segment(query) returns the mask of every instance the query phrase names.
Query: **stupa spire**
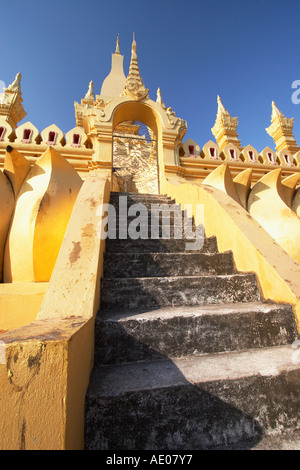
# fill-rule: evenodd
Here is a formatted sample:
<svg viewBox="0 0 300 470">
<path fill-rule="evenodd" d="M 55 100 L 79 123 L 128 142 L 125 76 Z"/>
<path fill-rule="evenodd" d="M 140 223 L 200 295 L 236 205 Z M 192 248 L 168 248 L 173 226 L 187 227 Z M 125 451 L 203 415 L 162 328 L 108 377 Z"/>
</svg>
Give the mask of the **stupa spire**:
<svg viewBox="0 0 300 470">
<path fill-rule="evenodd" d="M 123 64 L 123 55 L 121 55 L 120 50 L 119 33 L 117 36 L 115 53 L 112 54 L 111 70 L 109 74 L 105 79 L 102 85 L 100 95 L 101 99 L 107 100 L 117 96 L 120 96 L 123 92 L 124 86 L 126 81 L 126 77 L 124 73 Z"/>
<path fill-rule="evenodd" d="M 21 73 L 19 72 L 15 77 L 14 81 L 6 88 L 3 88 L 3 93 L 0 93 L 0 99 L 1 97 L 0 105 L 1 103 L 0 112 L 0 117 L 4 117 L 4 118 L 14 130 L 20 121 L 25 117 L 27 113 L 25 111 L 22 104 L 23 100 L 21 90 Z"/>
<path fill-rule="evenodd" d="M 238 124 L 238 117 L 232 117 L 228 111 L 225 108 L 223 104 L 219 95 L 218 94 L 217 101 L 218 107 L 216 119 L 214 126 L 211 130 L 216 139 L 217 143 L 221 150 L 229 143 L 234 144 L 240 150 L 241 146 L 236 129 Z"/>
<path fill-rule="evenodd" d="M 135 99 L 139 100 L 145 98 L 148 94 L 149 90 L 145 88 L 143 81 L 141 77 L 138 63 L 137 54 L 137 47 L 134 32 L 133 34 L 133 38 L 131 52 L 131 60 L 129 69 L 129 73 L 125 83 L 124 92 L 125 95 L 129 95 Z"/>
<path fill-rule="evenodd" d="M 269 135 L 273 138 L 276 147 L 276 151 L 278 152 L 283 149 L 290 152 L 293 154 L 297 152 L 299 148 L 293 134 L 294 119 L 285 117 L 283 113 L 276 106 L 274 101 L 272 101 L 272 105 L 271 124 L 266 130 Z"/>
<path fill-rule="evenodd" d="M 116 54 L 120 54 L 120 49 L 119 38 L 119 34 L 117 34 L 116 48 L 115 53 Z"/>
<path fill-rule="evenodd" d="M 218 106 L 217 115 L 219 116 L 224 115 L 229 116 L 229 112 L 226 110 L 223 104 L 219 95 L 217 97 L 217 102 Z"/>
<path fill-rule="evenodd" d="M 271 119 L 275 119 L 277 115 L 279 117 L 284 117 L 283 113 L 279 110 L 274 101 L 272 101 L 272 112 Z"/>
</svg>

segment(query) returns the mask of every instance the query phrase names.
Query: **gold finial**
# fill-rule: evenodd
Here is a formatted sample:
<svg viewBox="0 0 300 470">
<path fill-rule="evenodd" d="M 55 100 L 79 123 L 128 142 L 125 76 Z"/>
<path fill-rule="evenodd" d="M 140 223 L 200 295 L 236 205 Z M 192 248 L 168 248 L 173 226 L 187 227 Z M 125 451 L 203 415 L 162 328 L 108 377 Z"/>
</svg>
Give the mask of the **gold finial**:
<svg viewBox="0 0 300 470">
<path fill-rule="evenodd" d="M 12 84 L 9 85 L 7 89 L 9 91 L 19 92 L 20 91 L 21 73 L 19 72 L 16 76 Z"/>
<path fill-rule="evenodd" d="M 129 70 L 129 74 L 126 81 L 123 93 L 131 96 L 135 99 L 140 99 L 145 98 L 148 94 L 149 90 L 145 88 L 143 81 L 140 75 L 140 72 L 138 64 L 137 53 L 137 47 L 134 32 L 133 34 L 133 39 L 131 53 L 131 60 Z"/>
<path fill-rule="evenodd" d="M 116 48 L 115 52 L 116 54 L 120 54 L 119 39 L 119 34 L 117 34 Z"/>
<path fill-rule="evenodd" d="M 283 116 L 283 113 L 279 110 L 274 101 L 272 101 L 272 115 L 273 119 L 276 115 L 279 116 Z"/>
<path fill-rule="evenodd" d="M 135 33 L 133 33 L 133 38 L 131 52 L 131 59 L 133 59 L 137 61 L 137 45 L 135 39 Z"/>
<path fill-rule="evenodd" d="M 165 110 L 166 108 L 166 107 L 162 99 L 162 97 L 160 88 L 158 88 L 157 91 L 157 98 L 156 102 L 160 104 Z"/>
<path fill-rule="evenodd" d="M 297 152 L 299 148 L 295 139 L 293 133 L 294 118 L 287 118 L 277 107 L 274 101 L 272 101 L 272 105 L 271 124 L 266 130 L 268 134 L 272 137 L 275 143 L 276 148 L 276 152 L 280 152 L 282 149 L 293 154 Z"/>
<path fill-rule="evenodd" d="M 228 111 L 225 108 L 223 104 L 219 95 L 217 96 L 218 110 L 218 115 L 222 114 L 225 115 L 223 114 L 229 115 Z"/>
<path fill-rule="evenodd" d="M 88 100 L 93 100 L 95 99 L 94 92 L 94 88 L 93 81 L 90 81 L 89 84 L 88 90 L 85 96 L 85 99 Z"/>
<path fill-rule="evenodd" d="M 236 131 L 238 123 L 238 118 L 231 116 L 224 106 L 219 95 L 218 94 L 217 99 L 218 106 L 216 120 L 214 126 L 211 130 L 216 139 L 217 143 L 222 151 L 228 143 L 234 144 L 240 150 L 240 142 Z"/>
</svg>

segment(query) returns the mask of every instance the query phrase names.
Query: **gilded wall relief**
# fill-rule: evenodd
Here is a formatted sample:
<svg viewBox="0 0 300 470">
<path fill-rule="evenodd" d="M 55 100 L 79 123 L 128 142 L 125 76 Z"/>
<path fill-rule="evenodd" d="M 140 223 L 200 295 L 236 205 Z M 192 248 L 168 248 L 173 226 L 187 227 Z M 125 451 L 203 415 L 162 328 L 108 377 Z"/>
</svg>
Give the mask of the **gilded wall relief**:
<svg viewBox="0 0 300 470">
<path fill-rule="evenodd" d="M 158 168 L 155 136 L 143 123 L 132 122 L 121 123 L 115 130 L 113 138 L 113 191 L 141 193 L 155 194 L 159 194 Z"/>
</svg>

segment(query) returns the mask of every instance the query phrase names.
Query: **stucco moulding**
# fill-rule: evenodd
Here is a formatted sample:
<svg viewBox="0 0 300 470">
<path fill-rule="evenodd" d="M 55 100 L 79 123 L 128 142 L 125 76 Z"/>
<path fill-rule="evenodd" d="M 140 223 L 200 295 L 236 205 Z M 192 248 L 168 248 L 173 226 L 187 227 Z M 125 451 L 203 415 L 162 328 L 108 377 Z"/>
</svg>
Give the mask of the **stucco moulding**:
<svg viewBox="0 0 300 470">
<path fill-rule="evenodd" d="M 138 103 L 137 101 L 127 96 L 120 96 L 107 103 L 105 108 L 102 110 L 98 109 L 94 106 L 84 107 L 76 103 L 77 112 L 79 111 L 81 115 L 81 119 L 87 117 L 93 118 L 97 121 L 106 122 L 111 122 L 113 118 L 113 115 L 118 108 L 123 105 L 130 103 Z M 155 102 L 149 98 L 147 98 L 138 102 L 139 103 L 154 110 L 157 116 L 161 120 L 163 127 L 169 129 L 173 129 L 179 127 L 187 128 L 187 123 L 183 120 L 172 115 L 171 118 L 168 114 L 159 103 Z"/>
<path fill-rule="evenodd" d="M 4 129 L 0 135 L 0 143 L 4 142 L 12 144 L 28 146 L 28 144 L 35 145 L 47 145 L 53 147 L 63 147 L 67 146 L 76 149 L 84 148 L 88 140 L 88 137 L 82 126 L 76 126 L 68 131 L 65 135 L 56 124 L 48 125 L 41 133 L 34 124 L 29 121 L 25 122 L 14 130 L 5 119 L 0 117 L 0 128 Z M 78 139 L 75 144 L 74 140 L 74 134 Z"/>
<path fill-rule="evenodd" d="M 17 144 L 38 144 L 40 143 L 42 139 L 38 130 L 30 121 L 24 123 L 15 129 L 16 138 L 14 142 Z"/>
<path fill-rule="evenodd" d="M 189 143 L 194 145 L 198 150 L 199 146 L 193 139 L 189 139 L 181 144 L 180 143 L 179 152 L 181 159 L 195 158 L 195 162 L 201 162 L 202 160 L 211 161 L 216 161 L 221 164 L 227 161 L 230 165 L 239 164 L 243 164 L 249 166 L 247 167 L 264 166 L 270 168 L 279 167 L 279 166 L 287 170 L 300 168 L 300 158 L 297 153 L 293 155 L 286 151 L 282 151 L 277 154 L 269 147 L 265 147 L 260 153 L 253 146 L 248 145 L 240 150 L 233 144 L 227 144 L 222 151 L 216 143 L 212 141 L 208 141 L 199 152 L 197 151 L 195 155 L 191 156 L 189 152 Z M 287 154 L 290 158 L 290 163 L 287 162 L 285 157 Z"/>
<path fill-rule="evenodd" d="M 8 143 L 12 140 L 16 138 L 16 136 L 13 129 L 9 123 L 2 117 L 0 115 L 0 128 L 2 129 L 0 133 L 0 142 L 4 142 Z"/>
<path fill-rule="evenodd" d="M 249 145 L 245 146 L 247 147 L 242 148 L 242 150 L 240 154 L 240 158 L 241 158 L 246 162 L 251 165 L 251 163 L 257 163 L 259 160 L 259 155 L 257 151 L 253 146 Z"/>
<path fill-rule="evenodd" d="M 58 126 L 54 124 L 52 124 L 44 129 L 41 133 L 41 137 L 43 142 L 48 144 L 47 145 L 53 146 L 58 145 L 64 146 L 66 143 L 64 134 Z"/>
</svg>

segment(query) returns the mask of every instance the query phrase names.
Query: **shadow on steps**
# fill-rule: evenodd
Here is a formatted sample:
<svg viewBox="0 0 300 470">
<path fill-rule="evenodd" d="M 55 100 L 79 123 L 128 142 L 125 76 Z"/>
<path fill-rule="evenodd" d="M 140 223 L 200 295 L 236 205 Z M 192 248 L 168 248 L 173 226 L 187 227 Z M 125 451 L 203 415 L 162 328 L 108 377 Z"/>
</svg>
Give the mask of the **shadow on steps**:
<svg viewBox="0 0 300 470">
<path fill-rule="evenodd" d="M 145 348 L 152 360 L 105 365 L 95 365 L 86 399 L 85 445 L 87 450 L 208 450 L 218 447 L 229 448 L 243 441 L 243 448 L 251 448 L 261 440 L 262 429 L 258 421 L 248 414 L 242 411 L 243 404 L 247 399 L 248 393 L 257 394 L 258 384 L 248 379 L 228 381 L 204 381 L 198 385 L 188 380 L 173 360 L 152 350 L 152 348 L 130 337 L 130 341 L 135 341 L 134 347 L 140 348 L 145 355 Z M 190 358 L 184 358 L 186 368 Z M 269 391 L 268 385 L 265 394 Z"/>
</svg>

